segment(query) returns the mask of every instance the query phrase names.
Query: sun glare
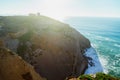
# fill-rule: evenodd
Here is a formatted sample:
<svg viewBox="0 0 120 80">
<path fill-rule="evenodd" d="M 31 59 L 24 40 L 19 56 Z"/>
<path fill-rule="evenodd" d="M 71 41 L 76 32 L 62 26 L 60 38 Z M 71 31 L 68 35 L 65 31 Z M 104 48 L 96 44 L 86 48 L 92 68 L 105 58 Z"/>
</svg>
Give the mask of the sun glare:
<svg viewBox="0 0 120 80">
<path fill-rule="evenodd" d="M 63 21 L 61 20 L 63 20 L 66 15 L 67 17 L 67 12 L 65 8 L 66 8 L 66 2 L 67 4 L 68 0 L 46 0 L 43 2 L 43 6 L 44 12 L 43 14 L 56 19 L 59 20 Z"/>
</svg>

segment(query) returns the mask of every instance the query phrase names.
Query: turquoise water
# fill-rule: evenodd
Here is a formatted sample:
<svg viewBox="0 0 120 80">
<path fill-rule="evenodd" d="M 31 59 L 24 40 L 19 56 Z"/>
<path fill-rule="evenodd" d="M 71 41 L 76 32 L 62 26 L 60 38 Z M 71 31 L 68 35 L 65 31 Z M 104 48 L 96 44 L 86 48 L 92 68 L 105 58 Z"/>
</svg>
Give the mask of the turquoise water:
<svg viewBox="0 0 120 80">
<path fill-rule="evenodd" d="M 104 72 L 107 73 L 111 74 L 115 76 L 120 77 L 120 19 L 118 18 L 100 18 L 84 17 L 70 17 L 72 18 L 67 18 L 63 21 L 73 27 L 90 40 L 92 45 L 96 50 L 99 57 L 102 65 L 104 69 Z"/>
</svg>

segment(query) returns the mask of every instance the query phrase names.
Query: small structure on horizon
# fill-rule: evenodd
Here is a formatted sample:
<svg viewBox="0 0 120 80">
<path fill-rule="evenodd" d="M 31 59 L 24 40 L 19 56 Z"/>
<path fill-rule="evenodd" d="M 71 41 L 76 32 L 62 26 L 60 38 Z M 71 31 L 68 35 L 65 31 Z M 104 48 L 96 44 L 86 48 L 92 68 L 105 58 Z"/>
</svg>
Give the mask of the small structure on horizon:
<svg viewBox="0 0 120 80">
<path fill-rule="evenodd" d="M 40 13 L 39 12 L 35 14 L 33 13 L 29 13 L 29 16 L 40 16 Z"/>
<path fill-rule="evenodd" d="M 29 13 L 29 16 L 35 16 L 37 15 L 33 13 Z"/>
<path fill-rule="evenodd" d="M 37 16 L 40 16 L 40 13 L 38 11 Z"/>
</svg>

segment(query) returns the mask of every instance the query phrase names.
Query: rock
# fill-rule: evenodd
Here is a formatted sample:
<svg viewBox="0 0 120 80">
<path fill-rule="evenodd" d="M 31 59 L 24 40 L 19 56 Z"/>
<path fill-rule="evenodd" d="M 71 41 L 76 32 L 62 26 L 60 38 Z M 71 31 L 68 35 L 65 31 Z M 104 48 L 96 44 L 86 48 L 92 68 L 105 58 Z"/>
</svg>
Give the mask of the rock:
<svg viewBox="0 0 120 80">
<path fill-rule="evenodd" d="M 4 44 L 2 40 L 0 38 L 0 47 L 4 47 Z"/>
<path fill-rule="evenodd" d="M 27 63 L 20 57 L 14 53 L 9 50 L 5 48 L 0 47 L 0 80 L 45 80 L 41 77 L 40 76 L 38 73 L 37 74 L 31 65 Z"/>
<path fill-rule="evenodd" d="M 91 46 L 89 40 L 87 39 L 77 31 L 73 28 L 72 28 L 68 25 L 55 20 L 49 18 L 44 16 L 13 16 L 9 17 L 3 17 L 2 21 L 5 25 L 4 26 L 8 34 L 9 33 L 14 33 L 14 36 L 13 41 L 15 37 L 17 39 L 19 43 L 17 48 L 13 48 L 18 50 L 13 50 L 15 51 L 26 61 L 32 65 L 33 65 L 36 71 L 37 72 L 43 77 L 47 78 L 49 80 L 63 80 L 67 77 L 73 76 L 76 77 L 84 73 L 88 66 L 88 61 L 84 55 L 83 55 L 86 48 L 88 48 Z M 16 43 L 15 47 L 17 45 Z M 9 44 L 12 45 L 14 44 Z"/>
</svg>

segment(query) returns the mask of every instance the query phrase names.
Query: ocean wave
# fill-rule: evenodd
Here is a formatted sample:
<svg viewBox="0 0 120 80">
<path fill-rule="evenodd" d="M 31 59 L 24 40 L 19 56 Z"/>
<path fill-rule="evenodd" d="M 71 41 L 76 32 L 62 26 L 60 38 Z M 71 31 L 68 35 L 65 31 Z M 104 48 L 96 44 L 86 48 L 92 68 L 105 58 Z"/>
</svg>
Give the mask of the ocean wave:
<svg viewBox="0 0 120 80">
<path fill-rule="evenodd" d="M 103 67 L 103 71 L 104 73 L 108 73 L 108 63 L 109 57 L 102 55 L 99 56 L 99 57 L 101 64 Z"/>
<path fill-rule="evenodd" d="M 92 58 L 92 63 L 95 65 L 91 66 L 92 65 L 88 64 L 88 68 L 85 72 L 85 74 L 94 74 L 98 72 L 103 72 L 103 68 L 100 62 L 97 54 L 94 48 L 92 47 L 90 48 L 88 48 L 85 53 L 85 56 Z"/>
<path fill-rule="evenodd" d="M 114 43 L 118 42 L 117 43 L 119 42 L 113 38 L 109 37 L 111 36 L 106 37 L 108 36 L 99 35 L 95 33 L 94 34 L 90 32 L 81 32 L 82 34 L 88 38 L 88 39 L 92 40 L 96 41 L 95 40 L 103 41 L 116 42 Z"/>
<path fill-rule="evenodd" d="M 117 42 L 115 40 L 108 37 L 98 36 L 100 35 L 95 35 L 95 37 L 94 35 L 95 39 L 102 41 L 106 41 L 113 42 Z"/>
<path fill-rule="evenodd" d="M 120 44 L 114 44 L 115 47 L 119 47 L 120 49 Z"/>
<path fill-rule="evenodd" d="M 68 19 L 68 21 L 65 21 L 70 24 L 81 33 L 86 37 L 89 39 L 92 44 L 92 45 L 95 49 L 96 51 L 97 49 L 97 54 L 99 57 L 99 59 L 103 68 L 103 70 L 105 73 L 109 73 L 115 76 L 120 76 L 120 34 L 119 36 L 120 32 L 120 24 L 119 26 L 120 19 L 106 19 L 105 21 L 103 17 L 103 19 L 101 18 L 99 19 L 95 18 L 97 19 L 87 18 L 80 18 L 76 17 L 76 19 Z M 94 68 L 89 68 L 88 71 L 90 74 L 89 69 L 94 70 Z M 87 71 L 86 72 L 87 74 Z"/>
<path fill-rule="evenodd" d="M 101 56 L 99 57 L 102 65 L 103 67 L 104 73 L 107 73 L 112 75 L 117 76 L 120 74 L 120 54 L 114 54 L 107 56 L 103 55 L 99 55 Z"/>
</svg>

